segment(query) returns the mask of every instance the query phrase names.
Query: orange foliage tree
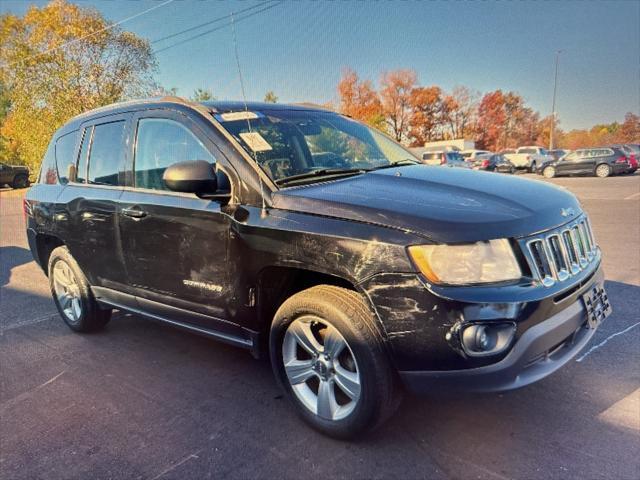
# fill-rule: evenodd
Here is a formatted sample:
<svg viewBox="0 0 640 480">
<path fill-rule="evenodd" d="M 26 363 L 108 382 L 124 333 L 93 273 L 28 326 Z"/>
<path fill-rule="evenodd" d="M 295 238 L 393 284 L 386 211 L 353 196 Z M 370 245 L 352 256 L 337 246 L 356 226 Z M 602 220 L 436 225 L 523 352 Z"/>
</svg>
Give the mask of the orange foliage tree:
<svg viewBox="0 0 640 480">
<path fill-rule="evenodd" d="M 403 69 L 389 72 L 382 72 L 380 83 L 381 88 L 380 93 L 383 114 L 390 133 L 399 142 L 406 140 L 409 134 L 410 120 L 412 111 L 411 104 L 411 94 L 417 82 L 417 76 L 415 71 Z"/>
<path fill-rule="evenodd" d="M 337 89 L 340 99 L 340 111 L 345 114 L 355 119 L 360 120 L 375 126 L 381 126 L 384 122 L 381 102 L 370 80 L 361 81 L 358 77 L 357 73 L 351 69 L 347 68 L 343 70 Z"/>
</svg>

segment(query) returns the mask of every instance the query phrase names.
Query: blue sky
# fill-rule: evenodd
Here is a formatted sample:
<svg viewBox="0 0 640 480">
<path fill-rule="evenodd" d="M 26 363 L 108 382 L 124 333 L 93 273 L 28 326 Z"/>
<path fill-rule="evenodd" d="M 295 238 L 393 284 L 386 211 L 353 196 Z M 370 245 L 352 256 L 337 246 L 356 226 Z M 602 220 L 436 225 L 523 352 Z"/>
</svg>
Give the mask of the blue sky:
<svg viewBox="0 0 640 480">
<path fill-rule="evenodd" d="M 640 112 L 640 2 L 567 2 L 349 1 L 303 1 L 287 0 L 274 8 L 237 23 L 238 47 L 248 99 L 261 100 L 267 90 L 273 90 L 283 102 L 325 102 L 336 98 L 335 89 L 342 67 L 351 66 L 363 77 L 377 82 L 381 71 L 413 67 L 423 85 L 437 84 L 447 90 L 461 84 L 483 92 L 499 89 L 519 91 L 531 106 L 545 115 L 551 110 L 555 50 L 562 49 L 557 106 L 562 129 L 581 128 L 621 119 L 627 111 Z M 230 27 L 226 27 L 209 35 L 159 53 L 157 78 L 164 87 L 177 87 L 181 95 L 188 96 L 197 87 L 210 88 L 219 99 L 241 98 Z M 124 24 L 124 28 L 152 40 L 253 5 L 251 0 L 177 0 Z M 76 3 L 97 7 L 110 21 L 117 21 L 159 4 L 161 0 L 89 0 Z M 30 4 L 43 5 L 45 1 L 1 0 L 0 11 L 23 14 Z M 158 50 L 190 35 L 185 35 L 153 45 Z"/>
</svg>

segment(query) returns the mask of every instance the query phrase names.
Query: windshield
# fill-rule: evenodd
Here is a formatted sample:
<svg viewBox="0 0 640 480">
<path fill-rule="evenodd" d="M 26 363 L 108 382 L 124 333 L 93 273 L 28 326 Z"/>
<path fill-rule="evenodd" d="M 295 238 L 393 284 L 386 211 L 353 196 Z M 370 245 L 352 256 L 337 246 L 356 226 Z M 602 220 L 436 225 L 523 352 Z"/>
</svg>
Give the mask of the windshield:
<svg viewBox="0 0 640 480">
<path fill-rule="evenodd" d="M 237 112 L 214 115 L 222 125 L 258 163 L 274 182 L 284 184 L 284 179 L 322 171 L 358 172 L 387 166 L 408 159 L 417 163 L 416 158 L 408 151 L 379 132 L 360 123 L 330 112 L 282 110 L 269 110 L 262 112 Z"/>
</svg>

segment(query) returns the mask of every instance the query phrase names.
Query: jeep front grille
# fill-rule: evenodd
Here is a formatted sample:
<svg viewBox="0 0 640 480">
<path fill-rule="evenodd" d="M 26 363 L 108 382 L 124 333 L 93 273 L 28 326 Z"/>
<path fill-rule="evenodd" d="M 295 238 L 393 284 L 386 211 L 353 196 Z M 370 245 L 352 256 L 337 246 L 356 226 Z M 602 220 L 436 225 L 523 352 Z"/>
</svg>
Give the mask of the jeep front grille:
<svg viewBox="0 0 640 480">
<path fill-rule="evenodd" d="M 526 256 L 534 277 L 546 286 L 551 286 L 558 282 L 564 281 L 589 267 L 597 256 L 597 248 L 587 215 L 583 215 L 578 219 L 563 226 L 523 240 L 522 243 Z"/>
</svg>

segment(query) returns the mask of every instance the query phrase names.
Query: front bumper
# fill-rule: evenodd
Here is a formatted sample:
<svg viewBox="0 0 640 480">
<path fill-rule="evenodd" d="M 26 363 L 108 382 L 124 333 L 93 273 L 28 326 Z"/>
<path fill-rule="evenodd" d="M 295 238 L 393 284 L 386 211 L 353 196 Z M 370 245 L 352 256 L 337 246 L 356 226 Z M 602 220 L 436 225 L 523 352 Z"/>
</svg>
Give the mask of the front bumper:
<svg viewBox="0 0 640 480">
<path fill-rule="evenodd" d="M 587 313 L 581 299 L 545 321 L 530 328 L 520 337 L 506 357 L 499 362 L 482 367 L 462 370 L 436 371 L 400 371 L 400 376 L 407 389 L 415 393 L 423 394 L 436 391 L 449 390 L 484 392 L 504 391 L 519 388 L 535 382 L 553 373 L 568 362 L 587 344 L 594 334 L 597 328 L 587 328 Z"/>
</svg>

